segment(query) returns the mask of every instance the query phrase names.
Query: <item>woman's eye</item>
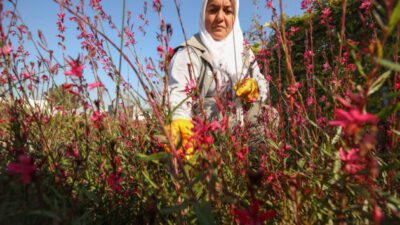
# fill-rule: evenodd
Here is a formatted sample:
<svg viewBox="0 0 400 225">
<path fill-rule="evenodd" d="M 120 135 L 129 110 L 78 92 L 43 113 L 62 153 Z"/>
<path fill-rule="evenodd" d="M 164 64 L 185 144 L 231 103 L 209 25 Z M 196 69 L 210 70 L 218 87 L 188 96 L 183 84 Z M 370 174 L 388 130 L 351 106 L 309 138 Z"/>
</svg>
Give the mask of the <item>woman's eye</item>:
<svg viewBox="0 0 400 225">
<path fill-rule="evenodd" d="M 215 12 L 219 10 L 219 6 L 215 5 L 209 5 L 206 10 L 209 12 Z"/>
<path fill-rule="evenodd" d="M 233 10 L 231 8 L 227 8 L 226 10 L 225 8 L 225 13 L 228 14 L 233 14 Z"/>
<path fill-rule="evenodd" d="M 218 9 L 214 8 L 212 8 L 208 10 L 209 13 L 214 14 L 218 12 Z"/>
</svg>

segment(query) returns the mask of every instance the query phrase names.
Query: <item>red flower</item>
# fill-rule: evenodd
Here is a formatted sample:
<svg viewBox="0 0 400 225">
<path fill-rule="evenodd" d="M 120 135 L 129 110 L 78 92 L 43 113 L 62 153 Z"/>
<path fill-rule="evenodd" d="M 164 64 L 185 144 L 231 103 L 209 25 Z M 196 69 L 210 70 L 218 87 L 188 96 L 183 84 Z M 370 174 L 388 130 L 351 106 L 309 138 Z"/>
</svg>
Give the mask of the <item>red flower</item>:
<svg viewBox="0 0 400 225">
<path fill-rule="evenodd" d="M 400 90 L 400 78 L 397 82 L 396 80 L 395 86 L 395 90 L 396 92 Z"/>
<path fill-rule="evenodd" d="M 264 212 L 260 212 L 260 202 L 256 200 L 254 200 L 251 205 L 249 209 L 242 210 L 234 209 L 234 214 L 237 219 L 238 223 L 242 225 L 259 225 L 264 224 L 265 221 L 272 219 L 276 216 L 276 212 L 272 210 L 271 210 Z"/>
<path fill-rule="evenodd" d="M 266 3 L 266 8 L 272 8 L 273 7 L 272 0 L 268 0 Z"/>
<path fill-rule="evenodd" d="M 359 149 L 355 148 L 356 149 L 352 149 L 348 152 L 342 148 L 339 150 L 339 154 L 340 158 L 345 165 L 344 167 L 345 171 L 349 173 L 350 174 L 355 174 L 359 172 L 363 169 L 365 168 L 365 163 L 366 163 L 365 159 L 360 156 L 359 153 Z"/>
<path fill-rule="evenodd" d="M 207 146 L 213 144 L 214 140 L 211 134 L 213 132 L 218 130 L 222 130 L 223 127 L 216 121 L 212 121 L 210 124 L 208 121 L 205 121 L 198 117 L 197 117 L 192 120 L 194 126 L 192 130 L 193 134 L 191 138 L 190 139 L 194 141 L 197 145 L 197 147 L 200 147 L 203 143 Z"/>
<path fill-rule="evenodd" d="M 75 76 L 80 79 L 83 77 L 83 73 L 84 65 L 82 65 L 78 56 L 78 59 L 74 60 L 69 60 L 68 63 L 71 69 L 70 71 L 65 71 L 64 74 L 68 76 Z"/>
<path fill-rule="evenodd" d="M 330 16 L 331 12 L 330 8 L 326 8 L 322 10 L 322 18 L 328 18 Z"/>
<path fill-rule="evenodd" d="M 350 135 L 354 135 L 355 134 L 360 130 L 360 126 L 361 126 L 367 123 L 375 124 L 377 123 L 379 119 L 377 116 L 367 113 L 363 113 L 357 109 L 350 109 L 350 111 L 346 111 L 342 109 L 336 109 L 335 112 L 335 120 L 329 122 L 330 125 L 335 126 L 339 126 L 343 128 L 346 134 Z"/>
<path fill-rule="evenodd" d="M 246 146 L 244 146 L 241 150 L 236 153 L 237 157 L 239 160 L 239 161 L 243 161 L 248 154 L 249 150 L 250 149 Z"/>
<path fill-rule="evenodd" d="M 187 96 L 193 95 L 191 96 L 192 100 L 195 100 L 196 98 L 195 92 L 197 88 L 197 87 L 196 83 L 194 79 L 190 79 L 187 83 L 185 87 L 185 92 Z"/>
<path fill-rule="evenodd" d="M 374 208 L 373 213 L 374 221 L 376 225 L 377 225 L 381 224 L 382 218 L 383 220 L 383 215 L 382 211 L 380 207 L 376 205 Z"/>
<path fill-rule="evenodd" d="M 153 9 L 158 12 L 162 11 L 161 10 L 162 5 L 161 4 L 161 0 L 153 0 Z"/>
<path fill-rule="evenodd" d="M 363 0 L 361 5 L 360 5 L 359 9 L 364 9 L 362 10 L 368 11 L 372 6 L 372 4 L 371 0 Z"/>
<path fill-rule="evenodd" d="M 293 26 L 291 26 L 290 30 L 290 34 L 293 36 L 294 35 L 300 30 L 299 27 Z"/>
<path fill-rule="evenodd" d="M 289 93 L 291 94 L 295 94 L 299 89 L 301 85 L 300 83 L 296 82 L 295 84 L 291 84 L 288 88 Z"/>
<path fill-rule="evenodd" d="M 101 124 L 102 124 L 103 118 L 104 117 L 103 113 L 102 113 L 98 111 L 94 111 L 91 117 L 90 118 L 96 128 L 100 128 Z"/>
<path fill-rule="evenodd" d="M 1 48 L 0 49 L 0 54 L 8 55 L 12 52 L 13 48 L 12 45 L 5 45 Z"/>
<path fill-rule="evenodd" d="M 8 172 L 20 175 L 23 183 L 26 184 L 30 182 L 31 178 L 31 176 L 35 173 L 36 169 L 36 167 L 32 162 L 32 158 L 24 154 L 22 155 L 20 155 L 18 159 L 19 162 L 17 162 L 9 163 L 7 167 Z"/>
<path fill-rule="evenodd" d="M 301 3 L 301 9 L 307 9 L 308 12 L 311 12 L 312 8 L 312 0 L 302 0 Z"/>
<path fill-rule="evenodd" d="M 73 84 L 66 83 L 62 85 L 62 86 L 64 90 L 69 90 L 72 86 L 73 88 Z"/>
<path fill-rule="evenodd" d="M 111 188 L 112 190 L 118 192 L 116 193 L 120 193 L 122 190 L 122 188 L 121 183 L 123 182 L 123 178 L 118 176 L 113 173 L 109 175 L 107 179 L 107 183 Z"/>
<path fill-rule="evenodd" d="M 102 82 L 95 82 L 88 85 L 91 91 L 92 90 L 95 88 L 102 87 L 104 87 L 104 86 Z"/>
<path fill-rule="evenodd" d="M 157 51 L 160 57 L 162 57 L 164 53 L 164 51 L 163 47 L 159 45 L 157 48 Z"/>
</svg>

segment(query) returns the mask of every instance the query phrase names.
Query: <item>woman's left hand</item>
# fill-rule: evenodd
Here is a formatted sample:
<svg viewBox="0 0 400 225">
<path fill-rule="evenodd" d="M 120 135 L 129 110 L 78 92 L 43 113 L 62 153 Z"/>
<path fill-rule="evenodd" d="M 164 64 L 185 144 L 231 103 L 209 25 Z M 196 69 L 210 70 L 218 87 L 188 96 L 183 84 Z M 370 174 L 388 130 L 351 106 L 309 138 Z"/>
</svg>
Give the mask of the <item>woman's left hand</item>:
<svg viewBox="0 0 400 225">
<path fill-rule="evenodd" d="M 259 90 L 257 82 L 254 78 L 245 78 L 245 79 L 238 81 L 238 83 L 234 86 L 234 90 L 236 91 L 237 98 L 238 97 L 245 103 L 253 103 L 257 101 L 259 97 Z"/>
</svg>

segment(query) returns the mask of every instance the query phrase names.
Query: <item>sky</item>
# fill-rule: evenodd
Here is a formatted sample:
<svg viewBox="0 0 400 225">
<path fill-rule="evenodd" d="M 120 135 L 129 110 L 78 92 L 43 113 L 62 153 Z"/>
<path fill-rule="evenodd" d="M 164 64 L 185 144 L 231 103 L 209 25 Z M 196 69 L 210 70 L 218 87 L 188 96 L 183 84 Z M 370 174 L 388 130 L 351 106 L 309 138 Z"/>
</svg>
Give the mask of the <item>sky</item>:
<svg viewBox="0 0 400 225">
<path fill-rule="evenodd" d="M 34 39 L 37 39 L 39 29 L 43 33 L 46 38 L 49 48 L 54 50 L 56 58 L 62 63 L 62 56 L 60 47 L 57 44 L 59 40 L 56 22 L 61 8 L 51 0 L 18 0 L 17 7 L 19 13 L 32 34 Z M 159 28 L 159 21 L 157 13 L 151 7 L 152 2 L 151 0 L 126 0 L 126 11 L 132 12 L 132 19 L 134 26 L 134 32 L 136 43 L 136 49 L 139 57 L 143 62 L 145 58 L 151 57 L 156 61 L 158 58 L 157 50 L 158 42 L 156 38 Z M 245 33 L 251 27 L 253 16 L 258 15 L 259 22 L 263 24 L 271 19 L 271 11 L 265 8 L 265 0 L 241 0 L 239 14 L 242 29 Z M 199 17 L 200 13 L 199 11 L 201 0 L 177 0 L 180 7 L 184 29 L 189 37 L 198 32 Z M 170 44 L 172 46 L 176 46 L 183 42 L 184 38 L 175 6 L 174 0 L 161 0 L 162 6 L 162 16 L 166 23 L 171 23 L 173 30 L 173 35 Z M 67 13 L 65 18 L 66 24 L 65 42 L 66 48 L 66 55 L 75 58 L 81 53 L 80 42 L 76 37 L 78 34 L 76 30 L 76 25 L 69 20 L 70 14 Z M 121 25 L 123 6 L 123 0 L 102 0 L 101 3 L 105 12 L 111 16 L 119 30 Z M 283 0 L 284 9 L 286 14 L 290 16 L 303 14 L 300 10 L 300 0 Z M 146 34 L 141 33 L 138 28 L 142 23 L 137 19 L 140 14 L 143 14 L 143 6 L 145 1 L 147 1 L 149 5 L 147 16 L 149 23 L 145 28 Z M 129 80 L 135 88 L 138 88 L 140 93 L 142 92 L 137 86 L 137 80 L 133 72 L 129 70 L 127 64 L 123 62 L 122 67 L 122 72 L 125 78 Z M 100 77 L 113 98 L 115 87 L 114 83 L 104 75 Z M 115 42 L 119 44 L 119 40 L 116 32 L 106 26 L 105 31 Z M 89 83 L 94 80 L 93 75 L 90 71 L 85 70 L 84 75 Z M 33 45 L 27 44 L 26 48 L 30 51 L 33 60 L 36 54 Z M 10 9 L 11 4 L 4 0 L 5 10 Z M 93 15 L 93 11 L 88 7 L 84 9 L 89 15 Z M 114 61 L 118 62 L 118 55 L 114 51 L 113 55 Z M 65 81 L 62 73 L 58 79 L 60 83 Z M 76 4 L 77 0 L 71 0 Z M 274 1 L 276 7 L 278 3 Z"/>
</svg>

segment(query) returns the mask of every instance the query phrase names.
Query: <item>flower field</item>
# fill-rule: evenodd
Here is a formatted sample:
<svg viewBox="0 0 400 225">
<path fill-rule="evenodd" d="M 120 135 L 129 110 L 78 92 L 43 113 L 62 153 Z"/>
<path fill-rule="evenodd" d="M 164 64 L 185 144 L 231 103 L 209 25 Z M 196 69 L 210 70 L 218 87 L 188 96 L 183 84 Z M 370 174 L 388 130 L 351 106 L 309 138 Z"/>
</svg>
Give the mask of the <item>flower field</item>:
<svg viewBox="0 0 400 225">
<path fill-rule="evenodd" d="M 400 2 L 395 0 L 299 0 L 303 15 L 290 17 L 285 14 L 282 0 L 242 0 L 241 4 L 261 4 L 260 12 L 272 14 L 268 23 L 254 18 L 246 35 L 245 45 L 255 53 L 257 62 L 270 85 L 267 104 L 277 110 L 279 117 L 271 117 L 271 107 L 264 108 L 257 130 L 246 122 L 230 127 L 227 118 L 234 113 L 235 101 L 223 106 L 221 96 L 215 99 L 224 118 L 220 121 L 207 121 L 205 113 L 193 117 L 193 155 L 184 151 L 183 143 L 173 139 L 168 127 L 174 109 L 170 107 L 168 88 L 168 65 L 174 51 L 170 43 L 174 32 L 185 32 L 184 26 L 173 27 L 163 15 L 166 4 L 173 4 L 180 20 L 180 0 L 144 0 L 138 6 L 144 13 L 134 18 L 124 4 L 122 21 L 114 21 L 100 0 L 53 0 L 48 3 L 57 5 L 57 49 L 51 49 L 43 32 L 29 29 L 17 9 L 18 0 L 0 0 L 0 225 L 19 224 L 239 224 L 250 225 L 273 224 L 400 224 Z M 141 44 L 135 37 L 145 31 L 149 13 L 157 14 L 157 45 L 152 49 L 159 57 L 143 59 L 136 51 Z M 80 46 L 71 56 L 65 29 L 75 29 Z M 197 82 L 187 85 L 187 95 L 202 106 L 202 101 Z M 129 73 L 139 85 L 126 78 L 121 62 L 127 65 Z M 27 52 L 28 43 L 37 51 Z M 244 113 L 251 108 L 250 104 L 244 106 Z"/>
</svg>

